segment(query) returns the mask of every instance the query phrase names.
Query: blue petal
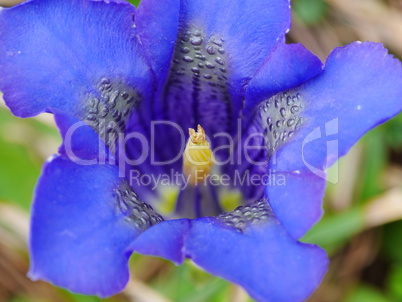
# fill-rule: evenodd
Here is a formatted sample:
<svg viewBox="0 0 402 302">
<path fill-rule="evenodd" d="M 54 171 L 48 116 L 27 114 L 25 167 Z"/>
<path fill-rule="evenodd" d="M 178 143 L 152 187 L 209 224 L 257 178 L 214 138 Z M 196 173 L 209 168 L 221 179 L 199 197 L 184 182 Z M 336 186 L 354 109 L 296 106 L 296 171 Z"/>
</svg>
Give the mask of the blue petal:
<svg viewBox="0 0 402 302">
<path fill-rule="evenodd" d="M 312 173 L 305 172 L 299 173 L 291 173 L 276 172 L 284 177 L 284 185 L 276 185 L 278 184 L 269 185 L 266 189 L 266 195 L 272 208 L 274 209 L 275 214 L 291 235 L 295 238 L 300 238 L 310 229 L 312 225 L 320 219 L 323 213 L 322 207 L 322 203 L 325 192 L 326 180 Z"/>
<path fill-rule="evenodd" d="M 253 298 L 259 301 L 292 302 L 305 300 L 315 289 L 319 284 L 326 270 L 328 261 L 325 252 L 317 246 L 299 243 L 289 236 L 279 223 L 274 219 L 265 224 L 249 227 L 245 233 L 240 233 L 232 229 L 223 226 L 217 218 L 202 218 L 192 221 L 192 226 L 187 236 L 184 248 L 186 253 L 195 263 L 211 273 L 238 284 L 245 288 Z"/>
<path fill-rule="evenodd" d="M 372 43 L 361 43 L 357 42 L 344 47 L 335 49 L 328 58 L 324 72 L 319 76 L 300 87 L 296 89 L 305 101 L 305 108 L 303 112 L 305 123 L 292 141 L 285 145 L 278 153 L 277 167 L 279 171 L 308 170 L 306 163 L 322 170 L 329 167 L 341 156 L 345 155 L 358 139 L 368 131 L 398 114 L 402 109 L 402 70 L 400 61 L 390 56 L 380 44 Z M 310 141 L 308 135 L 321 126 L 321 137 Z M 338 138 L 339 155 L 334 147 L 327 150 L 327 142 Z M 305 144 L 302 154 L 303 140 Z"/>
<path fill-rule="evenodd" d="M 139 220 L 135 220 L 129 211 L 122 211 L 127 200 L 124 193 L 128 188 L 122 179 L 118 177 L 118 170 L 115 166 L 101 165 L 84 166 L 75 164 L 69 160 L 62 157 L 55 157 L 45 166 L 36 191 L 32 215 L 30 244 L 31 266 L 29 273 L 30 278 L 34 280 L 42 279 L 79 293 L 97 295 L 103 297 L 109 296 L 122 290 L 128 281 L 129 276 L 128 259 L 131 253 L 129 246 L 144 228 L 145 224 L 138 225 Z M 147 213 L 151 211 L 146 207 Z"/>
<path fill-rule="evenodd" d="M 246 91 L 246 109 L 279 92 L 295 87 L 312 78 L 321 72 L 323 67 L 319 58 L 314 55 L 301 44 L 290 44 L 280 43 L 265 61 L 264 64 L 258 71 L 249 84 Z"/>
<path fill-rule="evenodd" d="M 325 252 L 319 247 L 298 242 L 285 231 L 273 214 L 266 200 L 262 199 L 247 206 L 241 206 L 232 212 L 223 214 L 216 217 L 205 217 L 194 220 L 181 219 L 164 222 L 152 227 L 138 237 L 131 246 L 136 252 L 166 258 L 177 264 L 181 264 L 185 257 L 192 259 L 196 264 L 211 273 L 241 285 L 258 301 L 301 301 L 307 298 L 319 284 L 327 268 L 328 262 Z"/>
<path fill-rule="evenodd" d="M 55 119 L 63 140 L 63 142 L 59 149 L 59 153 L 64 155 L 76 163 L 86 165 L 99 163 L 103 158 L 106 162 L 108 155 L 107 148 L 104 142 L 100 139 L 98 134 L 86 123 L 70 115 L 57 112 L 59 113 L 55 113 Z"/>
<path fill-rule="evenodd" d="M 170 65 L 174 47 L 177 38 L 179 21 L 180 0 L 166 0 L 162 1 L 156 0 L 144 0 L 140 2 L 135 21 L 139 34 L 140 38 L 145 50 L 148 55 L 148 59 L 158 79 L 159 87 L 163 89 L 163 82 L 166 78 Z"/>
<path fill-rule="evenodd" d="M 163 222 L 154 226 L 143 233 L 136 239 L 131 247 L 134 251 L 142 254 L 165 258 L 171 261 L 177 265 L 179 265 L 183 263 L 185 256 L 183 249 L 184 241 L 190 225 L 189 219 L 181 219 L 179 220 L 172 220 Z"/>
<path fill-rule="evenodd" d="M 278 150 L 275 156 L 275 161 L 270 162 L 270 169 L 275 170 L 279 173 L 300 173 L 306 176 L 304 182 L 308 189 L 312 173 L 326 180 L 325 170 L 329 167 L 341 156 L 345 155 L 348 151 L 366 132 L 398 114 L 402 109 L 402 72 L 401 63 L 388 54 L 386 49 L 375 43 L 363 43 L 357 42 L 347 46 L 335 49 L 328 58 L 324 72 L 296 89 L 288 91 L 289 95 L 299 95 L 305 107 L 301 113 L 302 120 L 301 126 L 291 140 L 284 144 Z M 309 198 L 297 198 L 296 189 L 303 187 L 300 179 L 290 177 L 286 185 L 295 194 L 283 194 L 284 189 L 274 185 L 268 189 L 273 208 L 279 219 L 293 236 L 299 238 L 318 220 L 319 214 L 301 216 L 296 220 L 299 203 L 303 203 L 306 210 L 312 213 L 318 213 L 318 208 L 317 196 L 322 196 L 322 188 L 314 196 L 314 190 L 305 192 L 301 195 Z M 323 187 L 316 180 L 314 186 Z M 288 211 L 280 209 L 285 204 Z"/>
<path fill-rule="evenodd" d="M 197 1 L 186 1 L 172 0 L 160 2 L 153 0 L 145 0 L 141 2 L 136 20 L 136 23 L 140 30 L 140 36 L 153 62 L 153 68 L 156 73 L 165 72 L 173 52 L 173 45 L 176 41 L 179 27 L 182 33 L 192 28 L 196 28 L 204 33 L 204 39 L 207 40 L 217 34 L 224 39 L 224 43 L 229 53 L 232 76 L 237 81 L 234 86 L 240 91 L 242 85 L 236 86 L 252 76 L 275 45 L 290 28 L 290 1 L 270 1 L 219 0 Z"/>
<path fill-rule="evenodd" d="M 185 29 L 192 26 L 204 30 L 206 34 L 206 38 L 210 38 L 212 35 L 217 34 L 221 36 L 229 57 L 229 63 L 232 77 L 236 82 L 232 84 L 240 91 L 241 85 L 244 80 L 252 76 L 276 44 L 290 28 L 290 3 L 286 0 L 282 1 L 264 0 L 210 0 L 208 1 L 182 1 L 180 25 Z"/>
<path fill-rule="evenodd" d="M 145 61 L 141 54 L 134 23 L 135 8 L 127 2 L 116 1 L 42 0 L 33 0 L 12 8 L 4 9 L 0 12 L 0 75 L 1 79 L 0 88 L 4 93 L 4 99 L 15 115 L 25 117 L 56 109 L 78 116 L 86 105 L 87 93 L 97 93 L 97 86 L 103 77 L 123 82 L 144 96 L 149 93 L 150 74 Z"/>
</svg>

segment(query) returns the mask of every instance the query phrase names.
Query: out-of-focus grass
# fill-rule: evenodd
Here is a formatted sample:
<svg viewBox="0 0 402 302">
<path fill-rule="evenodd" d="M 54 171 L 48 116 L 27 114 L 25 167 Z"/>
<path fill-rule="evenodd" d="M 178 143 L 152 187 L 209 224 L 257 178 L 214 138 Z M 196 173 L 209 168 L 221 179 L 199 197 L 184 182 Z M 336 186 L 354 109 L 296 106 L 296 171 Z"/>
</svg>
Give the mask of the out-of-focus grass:
<svg viewBox="0 0 402 302">
<path fill-rule="evenodd" d="M 402 114 L 396 118 L 366 135 L 350 154 L 340 161 L 339 172 L 340 180 L 338 184 L 328 186 L 324 217 L 302 240 L 324 246 L 331 258 L 331 264 L 328 273 L 318 291 L 310 298 L 309 302 L 397 302 L 402 300 L 402 193 Z M 43 282 L 31 282 L 25 276 L 28 265 L 27 242 L 28 216 L 33 190 L 43 162 L 50 155 L 56 152 L 60 139 L 57 131 L 47 117 L 23 120 L 13 117 L 8 110 L 0 106 L 0 301 L 42 301 L 95 302 L 103 299 L 73 294 Z M 385 43 L 398 57 L 402 58 L 402 49 L 399 28 L 402 28 L 402 10 L 397 1 L 305 0 L 294 0 L 293 5 L 295 11 L 292 29 L 288 37 L 290 42 L 302 42 L 323 59 L 332 48 L 356 40 L 373 40 Z M 166 261 L 134 254 L 131 261 L 133 279 L 124 292 L 104 301 L 141 301 L 218 302 L 222 301 L 241 302 L 252 301 L 243 291 L 227 282 L 203 272 L 189 262 L 180 267 L 176 267 Z M 138 5 L 138 0 L 131 3 Z"/>
<path fill-rule="evenodd" d="M 2 175 L 0 183 L 0 200 L 4 200 L 13 201 L 25 209 L 29 210 L 30 202 L 32 197 L 33 189 L 39 175 L 43 160 L 49 155 L 55 152 L 60 140 L 59 135 L 56 129 L 35 119 L 21 120 L 11 115 L 4 107 L 0 109 L 0 144 L 2 147 L 0 150 L 0 170 Z"/>
<path fill-rule="evenodd" d="M 133 4 L 138 7 L 138 6 L 140 2 L 140 0 L 129 0 L 129 2 Z"/>
</svg>

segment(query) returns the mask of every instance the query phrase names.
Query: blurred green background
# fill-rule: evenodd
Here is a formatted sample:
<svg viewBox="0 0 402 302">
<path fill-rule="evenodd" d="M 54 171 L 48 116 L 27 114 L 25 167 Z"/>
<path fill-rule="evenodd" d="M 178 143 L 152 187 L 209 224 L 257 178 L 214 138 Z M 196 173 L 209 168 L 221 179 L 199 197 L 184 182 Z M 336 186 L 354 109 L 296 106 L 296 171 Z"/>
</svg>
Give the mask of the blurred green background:
<svg viewBox="0 0 402 302">
<path fill-rule="evenodd" d="M 305 236 L 304 241 L 318 244 L 326 249 L 331 259 L 330 268 L 321 286 L 308 301 L 313 302 L 397 302 L 402 300 L 402 114 L 366 135 L 339 164 L 339 184 L 328 186 L 324 207 L 326 211 L 322 220 Z M 0 106 L 0 301 L 75 301 L 79 302 L 100 301 L 99 298 L 72 294 L 43 282 L 32 282 L 25 277 L 28 267 L 27 241 L 31 198 L 42 164 L 46 158 L 57 151 L 60 139 L 51 116 L 46 115 L 24 120 L 12 116 L 1 99 Z M 293 26 L 288 36 L 288 42 L 300 42 L 324 60 L 333 48 L 357 40 L 383 42 L 397 58 L 402 58 L 402 1 L 368 0 L 295 0 L 293 4 Z M 161 302 L 165 301 L 190 302 L 219 301 L 242 302 L 252 301 L 241 288 L 201 271 L 189 262 L 179 267 L 160 259 L 135 255 L 131 258 L 132 278 L 126 290 L 122 293 L 104 301 Z M 10 5 L 11 1 L 0 1 L 0 5 Z M 329 173 L 337 173 L 335 168 Z"/>
</svg>

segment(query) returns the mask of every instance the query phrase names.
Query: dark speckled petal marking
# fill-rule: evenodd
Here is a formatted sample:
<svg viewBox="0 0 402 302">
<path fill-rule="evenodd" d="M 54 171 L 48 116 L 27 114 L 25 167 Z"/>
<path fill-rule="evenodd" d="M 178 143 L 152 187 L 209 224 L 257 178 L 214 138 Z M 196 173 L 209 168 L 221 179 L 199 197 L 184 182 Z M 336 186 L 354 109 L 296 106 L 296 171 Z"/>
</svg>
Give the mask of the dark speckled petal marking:
<svg viewBox="0 0 402 302">
<path fill-rule="evenodd" d="M 114 194 L 115 200 L 118 210 L 122 212 L 126 217 L 126 221 L 133 225 L 138 229 L 142 230 L 142 231 L 160 222 L 164 221 L 163 217 L 154 211 L 152 207 L 148 204 L 140 200 L 137 194 L 131 188 L 125 180 L 119 187 L 114 190 Z"/>
<path fill-rule="evenodd" d="M 243 233 L 248 226 L 260 224 L 266 222 L 271 219 L 275 219 L 271 208 L 268 202 L 265 198 L 263 198 L 251 204 L 244 206 L 240 206 L 233 211 L 228 213 L 222 214 L 216 217 L 218 219 L 228 226 L 235 229 L 237 231 Z"/>
<path fill-rule="evenodd" d="M 107 78 L 102 78 L 97 85 L 97 91 L 88 95 L 83 115 L 84 115 L 84 121 L 88 123 L 98 134 L 101 139 L 106 143 L 109 148 L 111 153 L 114 154 L 116 149 L 116 141 L 118 138 L 119 134 L 124 134 L 126 129 L 126 124 L 133 110 L 137 107 L 141 100 L 140 96 L 132 89 L 118 81 L 113 81 Z"/>
<path fill-rule="evenodd" d="M 285 93 L 280 93 L 268 99 L 261 103 L 258 109 L 259 111 L 259 117 L 261 120 L 261 124 L 263 128 L 265 141 L 268 152 L 268 156 L 272 156 L 275 151 L 294 135 L 295 132 L 301 127 L 304 122 L 301 114 L 304 108 L 304 102 L 300 93 L 284 92 Z"/>
<path fill-rule="evenodd" d="M 176 43 L 168 81 L 165 90 L 165 111 L 168 115 L 167 118 L 180 124 L 185 129 L 190 127 L 194 127 L 198 124 L 202 124 L 209 135 L 219 132 L 229 132 L 231 116 L 231 107 L 230 96 L 228 92 L 228 72 L 227 55 L 224 45 L 224 39 L 217 34 L 208 38 L 202 30 L 190 28 L 186 30 L 182 30 Z"/>
</svg>

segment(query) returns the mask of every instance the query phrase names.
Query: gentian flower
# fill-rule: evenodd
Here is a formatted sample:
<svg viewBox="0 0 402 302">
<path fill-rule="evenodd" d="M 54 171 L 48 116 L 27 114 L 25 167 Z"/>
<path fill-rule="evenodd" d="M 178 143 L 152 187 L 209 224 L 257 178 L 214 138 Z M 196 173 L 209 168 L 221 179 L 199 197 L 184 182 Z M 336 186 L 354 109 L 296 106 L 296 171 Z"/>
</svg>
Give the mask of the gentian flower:
<svg viewBox="0 0 402 302">
<path fill-rule="evenodd" d="M 290 3 L 286 0 L 143 0 L 138 9 L 123 0 L 32 0 L 0 12 L 0 87 L 7 105 L 17 117 L 31 117 L 43 112 L 53 113 L 64 141 L 57 154 L 46 162 L 36 189 L 32 210 L 30 248 L 31 264 L 29 275 L 32 280 L 42 279 L 75 292 L 106 297 L 123 290 L 129 278 L 128 259 L 133 252 L 166 258 L 179 265 L 187 257 L 206 271 L 241 285 L 258 301 L 301 301 L 307 298 L 319 284 L 327 268 L 327 256 L 320 247 L 298 241 L 320 218 L 326 181 L 325 170 L 344 154 L 369 130 L 399 113 L 402 108 L 402 65 L 379 44 L 358 42 L 333 50 L 323 67 L 320 60 L 299 44 L 287 45 L 284 38 L 290 27 Z M 238 175 L 261 180 L 269 172 L 276 182 L 235 182 Z M 204 158 L 200 182 L 174 182 L 175 174 L 180 180 L 191 179 Z M 197 161 L 193 163 L 182 155 L 191 146 Z M 237 206 L 224 203 L 234 196 L 241 202 Z M 178 201 L 171 211 L 165 211 L 171 200 Z M 170 182 L 163 184 L 157 177 L 167 175 Z M 186 132 L 200 125 L 199 131 L 191 130 L 190 138 Z M 205 182 L 214 175 L 218 177 L 213 181 Z"/>
</svg>

